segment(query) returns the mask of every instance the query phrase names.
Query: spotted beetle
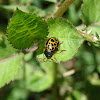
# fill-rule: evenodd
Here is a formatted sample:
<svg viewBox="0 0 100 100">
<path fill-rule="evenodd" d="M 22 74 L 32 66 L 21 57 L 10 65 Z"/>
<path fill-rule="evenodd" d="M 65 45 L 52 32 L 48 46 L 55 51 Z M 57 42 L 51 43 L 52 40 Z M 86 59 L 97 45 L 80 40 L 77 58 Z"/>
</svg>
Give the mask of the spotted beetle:
<svg viewBox="0 0 100 100">
<path fill-rule="evenodd" d="M 54 55 L 54 57 L 55 61 L 56 59 L 54 54 L 57 52 L 58 51 L 67 51 L 65 50 L 58 50 L 58 46 L 59 48 L 60 44 L 64 43 L 63 42 L 59 43 L 59 40 L 57 38 L 53 37 L 52 37 L 48 39 L 45 43 L 43 51 L 45 55 L 47 58 L 48 59 L 52 59 L 50 58 Z M 45 59 L 45 58 L 44 57 L 44 59 Z"/>
</svg>

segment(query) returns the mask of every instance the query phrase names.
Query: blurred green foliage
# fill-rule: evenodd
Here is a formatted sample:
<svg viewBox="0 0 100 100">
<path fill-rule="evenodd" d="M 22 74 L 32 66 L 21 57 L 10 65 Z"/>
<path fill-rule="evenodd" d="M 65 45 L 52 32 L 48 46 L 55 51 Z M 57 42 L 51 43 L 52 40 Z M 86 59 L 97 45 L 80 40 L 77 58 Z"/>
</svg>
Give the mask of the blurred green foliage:
<svg viewBox="0 0 100 100">
<path fill-rule="evenodd" d="M 11 83 L 7 84 L 1 88 L 0 89 L 0 100 L 51 100 L 55 97 L 59 100 L 100 100 L 100 48 L 99 48 L 93 44 L 85 41 L 74 58 L 65 62 L 61 62 L 60 64 L 56 64 L 52 62 L 42 62 L 44 63 L 38 62 L 38 61 L 36 57 L 37 52 L 32 52 L 25 54 L 20 60 L 20 57 L 16 58 L 17 57 L 13 58 L 16 53 L 20 52 L 12 47 L 8 42 L 6 36 L 5 36 L 8 23 L 16 7 L 20 8 L 23 11 L 34 13 L 39 16 L 40 16 L 44 19 L 46 19 L 52 17 L 56 10 L 57 6 L 58 6 L 65 0 L 0 0 L 0 77 L 2 74 L 2 70 L 6 69 L 6 73 L 9 73 L 9 75 L 5 74 L 3 79 L 0 80 L 0 84 L 1 84 L 1 80 L 8 79 L 8 83 L 10 79 L 9 80 L 10 73 L 7 69 L 7 67 L 13 69 L 17 69 L 18 72 L 14 71 L 13 73 L 14 75 L 14 79 Z M 82 14 L 81 9 L 81 5 L 83 4 L 83 0 L 75 0 L 75 1 L 68 9 L 64 14 L 63 17 L 67 19 L 75 26 L 80 26 L 82 23 L 82 19 L 88 25 L 91 23 L 87 21 L 86 21 L 84 16 L 80 18 L 81 14 Z M 93 29 L 92 32 L 93 35 L 96 31 L 99 35 L 100 33 L 100 23 L 98 26 L 87 26 L 87 30 Z M 55 65 L 57 68 L 57 79 L 54 78 Z M 57 84 L 53 84 L 56 80 Z M 5 64 L 2 62 L 6 60 Z M 85 5 L 84 4 L 83 8 L 85 9 Z M 19 68 L 19 67 L 23 67 L 24 68 Z M 88 12 L 88 8 L 87 6 L 87 10 Z M 13 64 L 9 63 L 12 62 Z M 98 1 L 100 0 L 95 0 Z M 6 62 L 6 67 L 5 65 Z M 72 71 L 73 73 L 70 72 Z"/>
</svg>

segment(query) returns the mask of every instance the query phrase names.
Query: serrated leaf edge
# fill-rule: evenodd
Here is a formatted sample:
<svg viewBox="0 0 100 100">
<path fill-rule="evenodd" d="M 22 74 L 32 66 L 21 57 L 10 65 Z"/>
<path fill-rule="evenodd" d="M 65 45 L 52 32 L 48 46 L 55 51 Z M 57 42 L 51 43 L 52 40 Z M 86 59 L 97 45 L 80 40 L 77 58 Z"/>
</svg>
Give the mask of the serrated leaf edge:
<svg viewBox="0 0 100 100">
<path fill-rule="evenodd" d="M 7 32 L 9 25 L 10 22 L 14 16 L 16 10 L 20 10 L 20 11 L 25 13 L 35 15 L 40 18 L 40 19 L 44 21 L 42 18 L 43 17 L 38 16 L 34 13 L 35 14 L 28 12 L 26 12 L 22 11 L 17 7 L 14 12 L 12 16 L 12 18 L 10 18 L 10 19 L 7 26 L 6 31 L 7 40 L 9 41 L 9 44 L 11 44 L 13 48 L 21 50 L 28 49 L 31 47 L 31 46 L 27 48 L 18 48 L 13 45 L 10 41 L 8 37 L 8 33 Z M 46 20 L 45 22 L 47 26 L 48 27 Z M 47 29 L 48 32 L 48 28 Z M 41 40 L 40 39 L 40 41 L 41 41 Z"/>
<path fill-rule="evenodd" d="M 13 58 L 16 57 L 20 56 L 19 55 L 19 53 L 17 53 L 17 54 L 9 57 L 4 60 L 1 60 L 0 63 L 4 63 L 3 62 Z M 7 85 L 15 80 L 16 80 L 17 74 L 18 74 L 17 72 L 13 79 L 8 82 L 7 81 L 4 85 L 0 86 L 0 88 L 2 88 L 6 85 Z M 18 67 L 18 73 L 19 71 L 22 67 L 22 65 L 19 69 Z"/>
<path fill-rule="evenodd" d="M 80 36 L 82 37 L 81 35 L 75 27 L 70 21 L 67 20 L 68 20 L 62 17 L 55 17 L 59 19 L 62 18 L 63 20 L 65 20 L 72 25 L 71 26 L 77 31 L 77 33 L 79 33 Z M 79 49 L 82 44 L 83 44 L 84 40 L 82 41 L 82 43 L 80 43 L 80 46 L 78 47 L 78 49 L 76 53 L 77 53 L 72 56 L 72 58 L 68 59 L 69 60 L 72 59 L 79 52 Z M 53 60 L 53 62 L 60 64 L 60 62 L 66 62 L 66 61 L 62 61 L 62 60 L 60 62 L 57 62 L 57 61 Z M 51 17 L 51 18 L 48 18 L 49 21 L 50 19 L 56 19 Z M 37 55 L 38 61 L 39 61 L 39 59 L 42 59 L 38 57 L 38 55 Z M 49 28 L 48 28 L 48 32 L 49 32 Z M 40 62 L 43 63 L 43 61 Z M 51 60 L 50 62 L 52 62 Z M 48 36 L 47 37 L 48 38 Z M 84 39 L 84 38 L 83 39 Z M 49 60 L 48 60 L 49 61 Z"/>
</svg>

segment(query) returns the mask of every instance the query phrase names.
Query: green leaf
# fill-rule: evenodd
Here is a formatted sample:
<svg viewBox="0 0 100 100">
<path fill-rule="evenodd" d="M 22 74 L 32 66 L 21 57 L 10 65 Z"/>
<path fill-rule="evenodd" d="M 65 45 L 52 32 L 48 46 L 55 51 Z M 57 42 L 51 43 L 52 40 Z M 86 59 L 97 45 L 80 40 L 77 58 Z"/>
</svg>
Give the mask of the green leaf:
<svg viewBox="0 0 100 100">
<path fill-rule="evenodd" d="M 21 11 L 17 8 L 13 16 L 13 17 L 10 22 L 8 26 L 7 32 L 8 34 L 8 39 L 10 42 L 15 48 L 22 49 L 29 48 L 32 44 L 33 42 L 33 44 L 36 43 L 46 37 L 47 33 L 48 35 L 47 27 L 46 23 L 41 18 L 36 16 L 37 15 L 26 13 Z"/>
<path fill-rule="evenodd" d="M 25 87 L 24 83 L 25 85 L 24 81 L 18 81 L 13 83 L 13 89 L 12 87 L 11 91 L 7 97 L 7 99 L 5 100 L 27 100 L 27 99 L 29 95 L 29 91 L 25 91 L 25 88 L 24 85 Z M 14 85 L 14 83 L 15 83 L 15 84 Z"/>
<path fill-rule="evenodd" d="M 61 50 L 67 50 L 62 52 L 58 51 L 55 55 L 55 57 L 57 60 L 54 59 L 54 57 L 52 57 L 53 60 L 57 62 L 64 61 L 66 61 L 72 58 L 78 51 L 78 49 L 83 42 L 84 40 L 79 34 L 78 32 L 71 23 L 66 20 L 62 18 L 56 18 L 52 19 L 49 19 L 47 23 L 48 24 L 49 32 L 48 38 L 55 37 L 59 39 L 60 43 L 63 42 L 59 47 L 58 49 Z M 42 48 L 42 50 L 39 51 L 42 51 L 42 54 L 40 54 L 39 53 L 38 58 L 43 58 L 43 49 L 42 47 L 41 44 L 39 48 Z"/>
<path fill-rule="evenodd" d="M 44 1 L 56 3 L 56 0 L 44 0 Z"/>
<path fill-rule="evenodd" d="M 49 62 L 39 63 L 35 56 L 33 58 L 33 53 L 26 53 L 28 54 L 24 55 L 24 59 L 25 63 L 24 63 L 25 65 L 23 70 L 20 70 L 18 75 L 17 76 L 17 80 L 23 80 L 23 76 L 24 77 L 26 78 L 25 83 L 26 88 L 31 91 L 38 92 L 44 91 L 45 90 L 49 88 L 52 84 L 54 80 L 53 76 L 54 70 L 54 68 L 53 63 Z M 25 73 L 25 77 L 24 75 L 23 73 Z"/>
<path fill-rule="evenodd" d="M 77 91 L 79 90 L 74 90 L 72 95 L 76 100 L 80 100 L 81 96 L 81 92 Z"/>
<path fill-rule="evenodd" d="M 34 72 L 32 72 L 32 68 L 29 72 L 29 68 L 31 67 L 27 66 L 27 76 L 26 87 L 32 91 L 39 92 L 43 91 L 49 88 L 52 84 L 54 80 L 53 79 L 53 66 L 51 62 L 43 62 L 45 63 L 40 63 L 40 65 L 44 70 L 44 72 L 39 70 L 38 70 Z"/>
<path fill-rule="evenodd" d="M 31 5 L 33 6 L 29 6 L 15 5 L 0 5 L 0 8 L 3 9 L 11 11 L 17 10 L 16 9 L 17 6 L 20 10 L 27 12 L 35 13 L 37 15 L 41 16 L 45 16 L 45 11 L 43 11 L 43 10 L 38 8 L 38 7 Z"/>
<path fill-rule="evenodd" d="M 2 9 L 9 10 L 15 10 L 16 8 L 17 7 L 21 9 L 22 9 L 26 10 L 24 6 L 21 6 L 21 7 L 17 5 L 0 5 L 1 10 Z"/>
<path fill-rule="evenodd" d="M 28 6 L 27 9 L 29 12 L 34 13 L 39 16 L 45 16 L 46 14 L 44 10 L 38 8 L 38 7 L 31 5 L 33 6 Z"/>
<path fill-rule="evenodd" d="M 82 14 L 81 18 L 84 24 L 88 25 L 93 23 L 98 22 L 100 21 L 100 0 L 84 0 L 84 5 L 83 3 L 82 7 L 81 11 L 82 9 Z"/>
<path fill-rule="evenodd" d="M 99 77 L 97 73 L 92 73 L 94 74 L 90 75 L 87 77 L 89 81 L 92 85 L 98 86 L 99 85 L 100 87 L 100 82 Z"/>
<path fill-rule="evenodd" d="M 19 54 L 19 57 L 18 55 L 14 56 L 11 57 L 4 60 L 0 61 L 0 87 L 4 86 L 4 85 L 9 83 L 10 81 L 14 79 L 18 72 L 19 68 L 21 68 L 21 59 L 23 55 L 24 54 Z"/>
<path fill-rule="evenodd" d="M 99 44 L 93 43 L 94 46 L 99 47 L 100 47 L 100 25 L 91 25 L 89 26 L 88 26 L 86 30 L 91 32 L 89 33 L 93 35 L 94 35 L 95 39 L 98 43 Z"/>
<path fill-rule="evenodd" d="M 87 27 L 87 30 L 91 30 L 90 34 L 94 34 L 94 36 L 96 32 L 99 36 L 100 34 L 100 25 L 93 25 L 95 26 L 91 26 Z"/>
<path fill-rule="evenodd" d="M 76 26 L 79 24 L 80 23 L 78 23 L 80 19 L 79 18 L 80 9 L 77 11 L 76 12 L 75 4 L 71 4 L 68 10 L 67 16 L 66 14 L 68 20 Z"/>
<path fill-rule="evenodd" d="M 15 53 L 19 51 L 17 50 L 10 45 L 6 37 L 2 37 L 2 40 L 0 40 L 0 60 L 4 59 L 10 56 L 15 54 Z"/>
</svg>

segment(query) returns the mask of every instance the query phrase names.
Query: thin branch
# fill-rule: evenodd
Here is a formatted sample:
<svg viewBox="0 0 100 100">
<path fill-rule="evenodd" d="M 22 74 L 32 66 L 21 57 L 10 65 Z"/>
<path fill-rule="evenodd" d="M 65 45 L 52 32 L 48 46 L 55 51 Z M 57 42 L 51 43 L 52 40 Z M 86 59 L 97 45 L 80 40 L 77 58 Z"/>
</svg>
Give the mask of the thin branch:
<svg viewBox="0 0 100 100">
<path fill-rule="evenodd" d="M 13 58 L 18 56 L 19 54 L 18 53 L 16 54 L 11 56 L 0 61 L 0 63 L 2 63 Z"/>
<path fill-rule="evenodd" d="M 94 66 L 96 66 L 100 65 L 100 63 L 94 62 L 96 63 L 90 64 L 85 64 L 82 68 L 76 69 L 72 69 L 64 73 L 63 72 L 63 77 L 71 76 L 71 75 L 75 74 L 75 73 L 83 70 L 90 66 L 96 65 Z"/>
<path fill-rule="evenodd" d="M 90 24 L 89 27 L 92 26 L 100 25 L 100 22 L 95 22 L 97 23 Z"/>
<path fill-rule="evenodd" d="M 38 47 L 39 46 L 34 46 L 34 47 L 27 49 L 23 51 L 24 54 L 35 51 Z M 17 53 L 13 55 L 0 61 L 0 63 L 2 63 L 15 57 L 19 56 L 19 53 Z"/>
<path fill-rule="evenodd" d="M 88 33 L 82 31 L 78 31 L 82 37 L 84 37 L 87 41 L 97 43 L 95 44 L 100 44 L 100 40 L 94 35 L 90 34 L 86 34 Z"/>
<path fill-rule="evenodd" d="M 30 48 L 22 51 L 24 54 L 35 51 L 38 47 L 37 45 L 35 46 Z"/>
<path fill-rule="evenodd" d="M 54 69 L 53 75 L 54 77 L 54 81 L 53 85 L 52 92 L 53 97 L 52 100 L 62 100 L 60 99 L 59 90 L 59 84 L 57 80 L 58 67 L 58 64 L 54 62 L 53 61 L 54 67 L 53 65 Z"/>
<path fill-rule="evenodd" d="M 64 77 L 69 76 L 75 73 L 75 69 L 73 69 L 64 73 L 63 74 Z"/>
<path fill-rule="evenodd" d="M 61 5 L 55 14 L 55 17 L 61 17 L 68 8 L 74 1 L 75 0 L 65 0 Z"/>
</svg>

